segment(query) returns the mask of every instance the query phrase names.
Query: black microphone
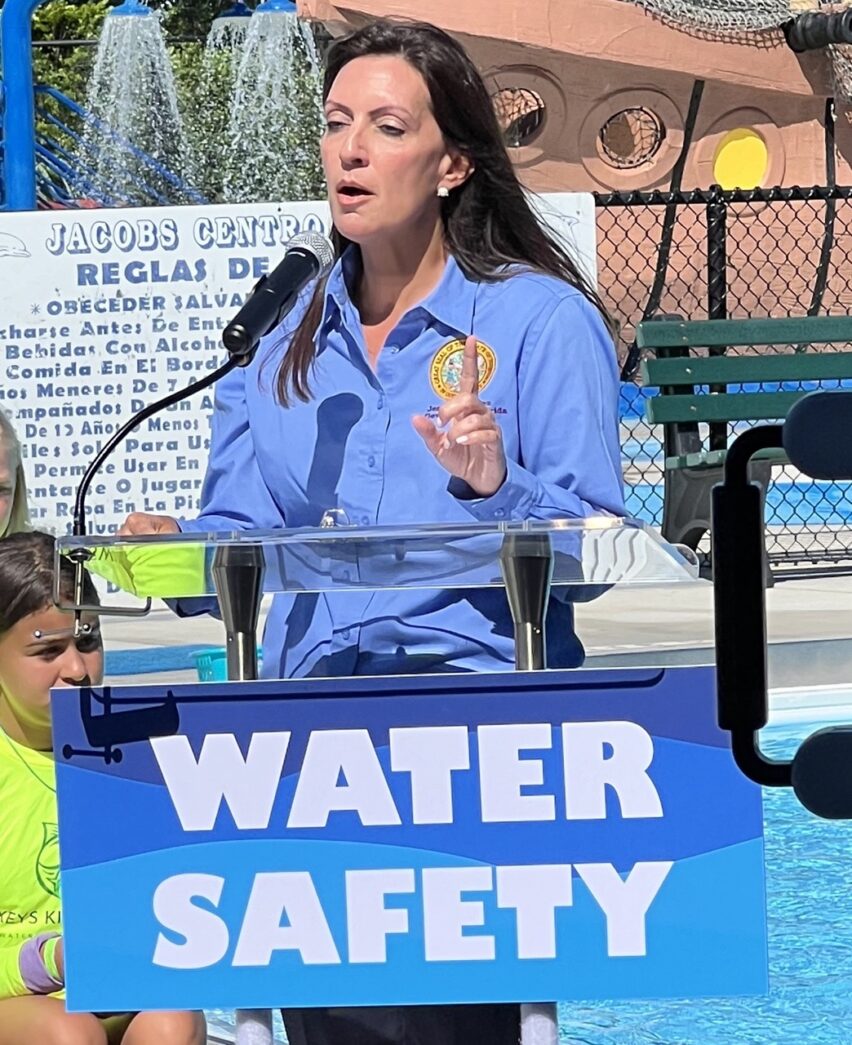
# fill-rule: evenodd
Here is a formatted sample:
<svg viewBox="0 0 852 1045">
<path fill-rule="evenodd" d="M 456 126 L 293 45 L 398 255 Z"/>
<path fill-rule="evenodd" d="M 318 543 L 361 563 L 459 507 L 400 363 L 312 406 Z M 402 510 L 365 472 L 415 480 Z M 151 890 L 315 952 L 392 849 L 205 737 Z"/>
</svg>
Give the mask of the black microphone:
<svg viewBox="0 0 852 1045">
<path fill-rule="evenodd" d="M 262 278 L 235 317 L 223 330 L 222 341 L 230 355 L 238 358 L 237 365 L 247 365 L 261 338 L 275 328 L 293 307 L 301 290 L 312 280 L 328 273 L 334 261 L 334 250 L 329 239 L 318 231 L 296 235 L 288 244 L 284 258 L 272 272 Z"/>
<path fill-rule="evenodd" d="M 852 10 L 832 13 L 809 11 L 795 17 L 781 26 L 790 49 L 797 53 L 822 49 L 829 45 L 852 43 Z"/>
<path fill-rule="evenodd" d="M 782 431 L 784 449 L 792 465 L 813 479 L 844 480 L 852 479 L 852 447 L 849 440 L 849 433 L 852 422 L 852 389 L 811 392 L 795 403 L 788 413 Z"/>
</svg>

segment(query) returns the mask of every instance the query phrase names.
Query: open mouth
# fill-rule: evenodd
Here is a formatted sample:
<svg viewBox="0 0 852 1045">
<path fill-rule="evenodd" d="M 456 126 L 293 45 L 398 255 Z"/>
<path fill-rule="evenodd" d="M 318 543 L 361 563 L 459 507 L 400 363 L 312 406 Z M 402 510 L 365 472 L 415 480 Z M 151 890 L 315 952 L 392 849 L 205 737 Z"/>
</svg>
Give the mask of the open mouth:
<svg viewBox="0 0 852 1045">
<path fill-rule="evenodd" d="M 359 199 L 365 198 L 372 195 L 369 191 L 358 186 L 341 186 L 338 191 L 338 194 L 346 198 Z"/>
</svg>

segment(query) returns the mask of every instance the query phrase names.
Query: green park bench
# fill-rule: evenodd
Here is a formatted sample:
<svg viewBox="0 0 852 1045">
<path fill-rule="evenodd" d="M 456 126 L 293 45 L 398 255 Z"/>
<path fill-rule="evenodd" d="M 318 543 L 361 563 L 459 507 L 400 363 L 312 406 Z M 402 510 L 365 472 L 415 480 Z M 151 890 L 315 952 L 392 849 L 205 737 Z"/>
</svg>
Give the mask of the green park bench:
<svg viewBox="0 0 852 1045">
<path fill-rule="evenodd" d="M 642 369 L 644 387 L 660 393 L 646 400 L 646 420 L 663 426 L 664 467 L 663 536 L 670 542 L 683 543 L 695 550 L 710 526 L 711 488 L 720 481 L 731 432 L 756 423 L 783 421 L 792 405 L 811 388 L 790 391 L 778 385 L 852 380 L 852 316 L 818 316 L 812 317 L 685 321 L 675 318 L 649 320 L 638 324 L 636 335 L 637 344 L 645 353 Z M 785 464 L 784 451 L 776 450 L 761 452 L 752 462 L 752 479 L 761 485 L 765 498 L 773 464 Z"/>
</svg>

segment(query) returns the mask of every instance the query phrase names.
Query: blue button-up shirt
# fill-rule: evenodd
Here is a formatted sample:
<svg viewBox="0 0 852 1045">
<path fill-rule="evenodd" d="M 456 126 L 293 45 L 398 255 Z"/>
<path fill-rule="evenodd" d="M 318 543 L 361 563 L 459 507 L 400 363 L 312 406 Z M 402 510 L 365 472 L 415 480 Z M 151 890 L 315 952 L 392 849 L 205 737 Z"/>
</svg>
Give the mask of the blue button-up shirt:
<svg viewBox="0 0 852 1045">
<path fill-rule="evenodd" d="M 261 345 L 251 366 L 231 372 L 217 386 L 210 456 L 198 519 L 181 521 L 182 529 L 191 531 L 317 526 L 328 509 L 341 509 L 349 523 L 360 525 L 548 519 L 623 512 L 617 411 L 618 381 L 614 347 L 598 312 L 577 289 L 551 276 L 518 270 L 502 282 L 469 281 L 451 256 L 435 291 L 404 315 L 386 339 L 374 371 L 368 360 L 358 312 L 348 292 L 361 257 L 352 247 L 329 274 L 310 385 L 313 398 L 284 408 L 275 399 L 276 370 L 304 307 L 304 301 Z M 504 670 L 513 667 L 513 627 L 504 591 L 489 588 L 460 591 L 407 590 L 276 595 L 267 619 L 263 647 L 264 678 L 448 670 Z M 434 414 L 457 387 L 463 341 L 472 332 L 480 344 L 480 398 L 491 407 L 501 427 L 508 466 L 506 481 L 493 496 L 482 498 L 456 496 L 449 477 L 411 425 L 412 414 Z M 548 667 L 570 667 L 582 662 L 582 649 L 574 633 L 571 605 L 553 596 L 547 616 Z"/>
</svg>

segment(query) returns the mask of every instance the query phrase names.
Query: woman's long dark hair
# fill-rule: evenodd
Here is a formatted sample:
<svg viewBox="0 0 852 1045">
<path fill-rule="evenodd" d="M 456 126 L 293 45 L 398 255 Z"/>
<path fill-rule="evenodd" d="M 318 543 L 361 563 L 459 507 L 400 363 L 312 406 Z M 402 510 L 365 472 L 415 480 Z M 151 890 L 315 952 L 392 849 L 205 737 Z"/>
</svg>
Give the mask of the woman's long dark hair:
<svg viewBox="0 0 852 1045">
<path fill-rule="evenodd" d="M 603 303 L 563 246 L 543 227 L 533 211 L 512 166 L 491 100 L 483 81 L 464 48 L 443 30 L 426 23 L 406 23 L 377 20 L 334 42 L 328 51 L 323 86 L 323 102 L 342 67 L 356 58 L 371 55 L 397 55 L 407 60 L 423 77 L 430 95 L 432 112 L 447 144 L 469 157 L 475 169 L 469 178 L 441 203 L 446 246 L 468 279 L 492 282 L 509 277 L 505 266 L 519 265 L 560 278 L 580 290 L 607 318 Z M 323 312 L 325 285 L 319 283 L 281 363 L 277 378 L 277 398 L 286 406 L 293 395 L 304 402 L 310 400 L 309 375 L 316 351 L 314 337 Z M 332 237 L 338 257 L 350 242 L 334 229 Z"/>
<path fill-rule="evenodd" d="M 37 531 L 14 533 L 0 540 L 0 637 L 24 618 L 52 606 L 55 570 L 54 559 L 55 539 L 50 535 Z M 75 568 L 71 561 L 63 558 L 60 563 L 60 592 L 64 598 L 73 599 L 75 574 Z M 90 576 L 87 572 L 84 577 L 84 597 L 86 602 L 93 605 L 98 602 L 98 596 Z"/>
</svg>

